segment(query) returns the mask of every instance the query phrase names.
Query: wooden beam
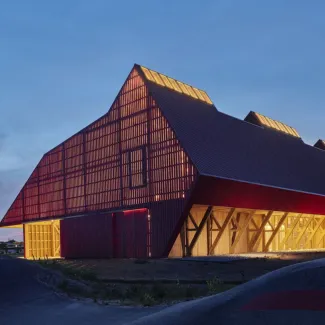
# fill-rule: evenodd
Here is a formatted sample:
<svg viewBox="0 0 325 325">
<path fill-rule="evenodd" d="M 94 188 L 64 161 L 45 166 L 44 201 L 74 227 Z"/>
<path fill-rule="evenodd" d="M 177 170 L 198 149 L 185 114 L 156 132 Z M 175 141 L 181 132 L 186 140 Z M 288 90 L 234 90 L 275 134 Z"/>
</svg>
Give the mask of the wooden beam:
<svg viewBox="0 0 325 325">
<path fill-rule="evenodd" d="M 192 253 L 193 248 L 197 241 L 200 235 L 207 220 L 211 213 L 213 206 L 209 206 L 206 211 L 197 229 L 196 233 L 195 233 L 193 238 L 189 246 L 188 245 L 188 250 L 191 257 Z"/>
<path fill-rule="evenodd" d="M 214 215 L 213 216 L 213 212 L 210 216 L 212 222 L 212 219 L 216 225 L 218 229 L 217 230 L 220 230 L 221 228 L 221 226 Z M 211 224 L 211 230 L 214 230 L 216 229 L 213 229 L 213 224 Z"/>
<path fill-rule="evenodd" d="M 322 236 L 321 234 L 320 238 L 315 246 L 315 248 L 319 248 L 319 246 L 325 235 L 325 231 L 323 231 Z"/>
<path fill-rule="evenodd" d="M 186 256 L 186 249 L 185 236 L 186 228 L 185 221 L 182 227 L 180 232 L 180 236 L 182 251 L 182 255 L 183 257 Z"/>
<path fill-rule="evenodd" d="M 236 246 L 238 243 L 241 237 L 249 224 L 250 221 L 253 217 L 256 211 L 254 210 L 255 211 L 251 211 L 244 221 L 243 225 L 239 227 L 239 231 L 236 236 L 234 241 L 230 248 L 230 252 L 231 254 L 234 253 Z"/>
<path fill-rule="evenodd" d="M 314 215 L 312 215 L 303 228 L 296 239 L 295 243 L 294 244 L 294 249 L 298 249 L 297 247 L 302 238 L 310 224 L 314 219 Z"/>
<path fill-rule="evenodd" d="M 56 249 L 55 232 L 55 225 L 53 221 L 51 224 L 51 236 L 52 234 L 51 239 L 52 239 L 51 241 L 52 243 L 51 242 L 52 246 L 52 252 L 51 256 L 55 256 Z"/>
<path fill-rule="evenodd" d="M 269 248 L 269 247 L 274 239 L 276 235 L 277 235 L 289 213 L 284 213 L 280 219 L 277 225 L 273 231 L 263 250 L 263 252 L 267 252 Z"/>
<path fill-rule="evenodd" d="M 257 229 L 258 231 L 258 226 L 255 221 L 254 218 L 252 218 L 251 222 L 254 226 L 256 231 Z"/>
<path fill-rule="evenodd" d="M 321 229 L 322 234 L 321 235 L 316 245 L 315 244 L 315 248 L 318 248 L 325 235 L 325 230 L 323 229 Z"/>
<path fill-rule="evenodd" d="M 194 218 L 190 212 L 189 213 L 189 218 L 193 224 L 196 230 L 197 228 L 198 230 L 198 225 L 196 223 Z"/>
<path fill-rule="evenodd" d="M 188 218 L 186 218 L 185 223 L 185 255 L 187 256 L 189 255 L 188 244 L 189 246 L 188 230 L 187 231 L 188 227 Z"/>
<path fill-rule="evenodd" d="M 314 237 L 317 231 L 321 226 L 324 220 L 323 218 L 320 218 L 320 221 L 319 219 L 313 230 L 309 235 L 306 241 L 307 242 L 311 241 Z M 312 244 L 311 246 L 313 246 Z"/>
<path fill-rule="evenodd" d="M 211 237 L 212 233 L 211 232 L 212 228 L 212 224 L 211 217 L 212 213 L 211 212 L 210 218 L 207 219 L 207 224 L 206 228 L 207 232 L 207 256 L 209 253 L 212 239 Z"/>
<path fill-rule="evenodd" d="M 237 219 L 232 218 L 231 221 L 233 225 L 233 227 L 235 228 L 231 229 L 232 234 L 231 235 L 231 241 L 230 246 L 232 246 L 235 240 L 237 233 L 240 228 L 239 224 L 240 220 L 240 213 L 237 213 L 236 218 Z"/>
<path fill-rule="evenodd" d="M 255 234 L 255 237 L 253 234 L 253 237 L 251 241 L 248 246 L 248 252 L 253 251 L 254 248 L 256 244 L 260 238 L 261 234 L 263 234 L 264 228 L 267 223 L 271 217 L 273 213 L 273 211 L 269 211 L 263 220 L 260 227 L 259 228 Z"/>
<path fill-rule="evenodd" d="M 271 228 L 271 230 L 274 230 L 274 227 L 270 221 L 270 219 L 267 223 L 267 225 L 268 223 Z"/>
<path fill-rule="evenodd" d="M 226 228 L 229 224 L 233 216 L 236 211 L 236 209 L 235 208 L 231 208 L 226 217 L 225 220 L 218 233 L 210 248 L 209 255 L 211 255 L 219 241 L 224 232 Z"/>
<path fill-rule="evenodd" d="M 294 229 L 297 225 L 300 219 L 302 214 L 299 214 L 299 215 L 294 218 L 296 218 L 292 226 L 289 230 L 290 231 L 286 232 L 285 237 L 282 241 L 279 246 L 279 250 L 283 250 L 284 248 L 284 246 L 287 241 L 292 233 Z"/>
</svg>

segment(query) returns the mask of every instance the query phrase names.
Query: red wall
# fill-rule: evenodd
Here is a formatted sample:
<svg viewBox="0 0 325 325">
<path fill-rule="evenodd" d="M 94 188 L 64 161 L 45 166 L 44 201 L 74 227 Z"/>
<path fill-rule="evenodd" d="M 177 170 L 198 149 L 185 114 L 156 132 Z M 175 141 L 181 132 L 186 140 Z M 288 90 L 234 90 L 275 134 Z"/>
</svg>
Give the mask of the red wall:
<svg viewBox="0 0 325 325">
<path fill-rule="evenodd" d="M 147 257 L 148 252 L 147 248 L 148 234 L 148 209 L 138 209 L 121 212 L 72 218 L 65 219 L 61 220 L 61 256 L 68 258 L 128 258 L 132 257 L 143 258 Z"/>
<path fill-rule="evenodd" d="M 113 221 L 114 235 L 114 256 L 120 258 L 144 258 L 149 256 L 149 251 L 147 248 L 147 243 L 149 236 L 148 213 L 148 209 L 139 209 L 135 210 L 130 210 L 122 212 L 116 213 Z"/>
<path fill-rule="evenodd" d="M 61 252 L 61 257 L 72 258 L 108 258 L 113 257 L 112 216 L 112 213 L 104 215 L 94 215 L 82 217 L 63 219 L 60 226 Z"/>
<path fill-rule="evenodd" d="M 169 252 L 173 245 L 176 239 L 181 227 L 184 222 L 185 215 L 183 215 L 186 204 L 186 200 L 182 199 L 176 200 L 171 200 L 163 202 L 159 202 L 150 204 L 151 223 L 152 233 L 152 245 L 151 249 L 152 257 L 167 257 Z"/>
<path fill-rule="evenodd" d="M 229 180 L 203 176 L 201 176 L 191 198 L 192 204 L 198 204 L 235 207 L 257 209 L 261 209 L 278 211 L 295 212 L 317 214 L 325 214 L 325 197 L 323 196 L 303 193 L 280 189 Z"/>
</svg>

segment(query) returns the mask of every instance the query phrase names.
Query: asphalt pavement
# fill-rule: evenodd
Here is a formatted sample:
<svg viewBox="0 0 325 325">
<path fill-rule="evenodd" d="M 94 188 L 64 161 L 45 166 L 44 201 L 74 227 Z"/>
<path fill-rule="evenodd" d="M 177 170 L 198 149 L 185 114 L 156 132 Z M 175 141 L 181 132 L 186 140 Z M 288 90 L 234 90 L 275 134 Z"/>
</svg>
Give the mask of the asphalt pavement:
<svg viewBox="0 0 325 325">
<path fill-rule="evenodd" d="M 85 302 L 75 301 L 64 296 L 58 295 L 49 288 L 43 285 L 37 281 L 37 274 L 40 268 L 24 260 L 0 256 L 0 324 L 11 325 L 71 325 L 124 324 L 161 309 L 161 307 L 150 308 L 138 307 L 101 306 L 92 302 Z"/>
</svg>

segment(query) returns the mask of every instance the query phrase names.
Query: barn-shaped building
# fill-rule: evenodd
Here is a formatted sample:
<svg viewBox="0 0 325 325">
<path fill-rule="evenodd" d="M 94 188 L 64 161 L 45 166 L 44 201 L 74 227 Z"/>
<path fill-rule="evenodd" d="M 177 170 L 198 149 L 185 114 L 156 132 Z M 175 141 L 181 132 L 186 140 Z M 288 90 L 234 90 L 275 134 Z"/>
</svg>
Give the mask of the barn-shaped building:
<svg viewBox="0 0 325 325">
<path fill-rule="evenodd" d="M 204 91 L 135 64 L 107 114 L 97 120 L 44 155 L 2 220 L 1 227 L 22 225 L 24 229 L 25 257 L 30 258 L 54 257 L 59 256 L 73 258 L 90 257 L 154 257 L 225 254 L 323 248 L 325 231 L 325 143 L 319 140 L 315 147 L 305 144 L 294 128 L 251 111 L 244 121 L 218 111 Z"/>
</svg>

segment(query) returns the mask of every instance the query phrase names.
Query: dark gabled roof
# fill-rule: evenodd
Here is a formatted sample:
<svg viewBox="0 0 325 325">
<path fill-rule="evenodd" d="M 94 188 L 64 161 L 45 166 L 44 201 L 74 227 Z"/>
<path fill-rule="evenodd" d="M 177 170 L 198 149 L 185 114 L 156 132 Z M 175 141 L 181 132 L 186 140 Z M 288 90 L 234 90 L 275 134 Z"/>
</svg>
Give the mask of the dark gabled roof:
<svg viewBox="0 0 325 325">
<path fill-rule="evenodd" d="M 315 147 L 319 149 L 325 150 L 325 141 L 321 139 L 320 139 L 314 144 L 314 148 Z"/>
<path fill-rule="evenodd" d="M 160 108 L 178 137 L 182 145 L 201 174 L 230 179 L 297 191 L 325 195 L 325 153 L 304 143 L 301 139 L 269 128 L 263 128 L 219 112 L 214 105 L 209 105 L 156 84 L 147 80 L 149 89 Z"/>
</svg>

